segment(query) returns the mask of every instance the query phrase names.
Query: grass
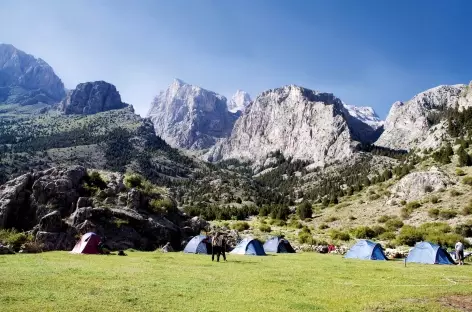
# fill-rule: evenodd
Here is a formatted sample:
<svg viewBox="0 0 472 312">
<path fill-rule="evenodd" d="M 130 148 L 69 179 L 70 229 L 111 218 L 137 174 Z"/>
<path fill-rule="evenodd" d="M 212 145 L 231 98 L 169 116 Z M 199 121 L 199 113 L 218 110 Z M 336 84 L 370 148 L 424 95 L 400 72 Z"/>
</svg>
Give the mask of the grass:
<svg viewBox="0 0 472 312">
<path fill-rule="evenodd" d="M 472 295 L 472 271 L 469 266 L 408 265 L 405 269 L 402 262 L 384 262 L 347 260 L 338 256 L 309 253 L 292 255 L 272 255 L 265 257 L 237 256 L 229 255 L 227 263 L 212 263 L 209 257 L 196 255 L 130 252 L 128 257 L 72 255 L 65 252 L 52 252 L 34 255 L 16 255 L 0 257 L 2 276 L 0 280 L 0 305 L 4 311 L 237 311 L 450 311 L 441 306 L 437 299 L 450 295 Z"/>
</svg>

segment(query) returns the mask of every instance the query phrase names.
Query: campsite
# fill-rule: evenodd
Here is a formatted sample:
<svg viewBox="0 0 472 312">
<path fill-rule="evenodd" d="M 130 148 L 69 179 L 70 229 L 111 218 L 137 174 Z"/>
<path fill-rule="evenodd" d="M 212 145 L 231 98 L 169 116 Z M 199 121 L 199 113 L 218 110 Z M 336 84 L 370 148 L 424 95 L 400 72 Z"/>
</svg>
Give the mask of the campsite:
<svg viewBox="0 0 472 312">
<path fill-rule="evenodd" d="M 284 254 L 261 256 L 228 255 L 228 262 L 212 263 L 209 255 L 195 255 L 182 253 L 136 252 L 127 250 L 128 257 L 96 255 L 76 255 L 65 252 L 51 252 L 39 254 L 22 254 L 0 257 L 2 276 L 0 280 L 0 303 L 3 311 L 261 311 L 454 311 L 449 303 L 456 298 L 465 303 L 469 302 L 472 283 L 472 271 L 468 265 L 456 266 L 409 264 L 405 267 L 403 261 L 365 261 L 353 259 L 345 259 L 338 255 L 310 253 Z"/>
</svg>

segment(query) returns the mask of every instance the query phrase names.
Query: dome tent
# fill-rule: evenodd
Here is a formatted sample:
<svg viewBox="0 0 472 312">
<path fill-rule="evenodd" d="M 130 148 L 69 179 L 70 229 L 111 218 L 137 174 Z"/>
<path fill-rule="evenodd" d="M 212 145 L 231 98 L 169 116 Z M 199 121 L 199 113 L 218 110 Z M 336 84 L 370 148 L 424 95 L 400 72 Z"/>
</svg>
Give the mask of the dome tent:
<svg viewBox="0 0 472 312">
<path fill-rule="evenodd" d="M 351 247 L 349 251 L 346 253 L 345 258 L 357 259 L 368 260 L 387 260 L 386 256 L 384 255 L 383 250 L 380 244 L 367 240 L 359 240 L 355 245 Z"/>
<path fill-rule="evenodd" d="M 208 236 L 206 235 L 197 235 L 192 238 L 187 244 L 183 251 L 185 253 L 206 254 L 211 254 L 211 245 L 209 242 Z"/>
<path fill-rule="evenodd" d="M 438 245 L 428 242 L 417 242 L 415 247 L 411 249 L 407 257 L 406 261 L 414 263 L 435 264 L 444 264 L 448 265 L 455 264 L 454 260 L 451 257 L 445 250 Z"/>
<path fill-rule="evenodd" d="M 273 236 L 274 237 L 270 237 L 264 244 L 263 247 L 265 252 L 278 253 L 295 253 L 295 251 L 288 241 L 284 238 L 283 237 Z"/>
<path fill-rule="evenodd" d="M 71 252 L 71 253 L 78 254 L 96 254 L 100 253 L 98 247 L 101 241 L 101 237 L 96 234 L 92 232 L 91 232 L 84 234 L 81 238 L 77 243 Z"/>
<path fill-rule="evenodd" d="M 262 256 L 266 255 L 262 244 L 259 240 L 251 238 L 245 238 L 229 253 L 232 254 L 251 255 Z"/>
</svg>

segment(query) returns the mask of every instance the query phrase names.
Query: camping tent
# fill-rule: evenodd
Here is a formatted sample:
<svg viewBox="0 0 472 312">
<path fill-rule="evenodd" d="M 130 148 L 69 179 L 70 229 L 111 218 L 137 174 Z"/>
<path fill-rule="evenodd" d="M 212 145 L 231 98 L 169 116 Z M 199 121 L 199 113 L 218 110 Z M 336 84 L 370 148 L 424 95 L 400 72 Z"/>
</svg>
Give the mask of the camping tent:
<svg viewBox="0 0 472 312">
<path fill-rule="evenodd" d="M 259 240 L 251 238 L 245 238 L 230 252 L 231 254 L 252 255 L 262 256 L 266 255 L 262 244 Z"/>
<path fill-rule="evenodd" d="M 82 254 L 98 254 L 99 252 L 98 246 L 101 240 L 99 236 L 94 233 L 90 232 L 85 234 L 84 234 L 81 238 L 77 243 L 71 252 L 71 253 Z"/>
<path fill-rule="evenodd" d="M 270 238 L 264 243 L 263 247 L 265 252 L 282 253 L 295 253 L 295 251 L 288 241 L 288 240 L 285 239 L 280 237 L 275 236 Z"/>
<path fill-rule="evenodd" d="M 184 249 L 184 253 L 209 254 L 211 254 L 211 245 L 209 242 L 208 236 L 204 235 L 197 235 L 199 236 L 195 236 L 189 241 Z"/>
<path fill-rule="evenodd" d="M 360 240 L 353 246 L 352 246 L 350 250 L 346 253 L 345 258 L 351 258 L 367 260 L 387 260 L 383 252 L 383 250 L 380 244 L 367 240 Z"/>
<path fill-rule="evenodd" d="M 431 264 L 454 264 L 454 261 L 448 253 L 438 245 L 428 242 L 417 242 L 415 247 L 411 249 L 406 260 L 408 262 L 420 263 Z"/>
</svg>

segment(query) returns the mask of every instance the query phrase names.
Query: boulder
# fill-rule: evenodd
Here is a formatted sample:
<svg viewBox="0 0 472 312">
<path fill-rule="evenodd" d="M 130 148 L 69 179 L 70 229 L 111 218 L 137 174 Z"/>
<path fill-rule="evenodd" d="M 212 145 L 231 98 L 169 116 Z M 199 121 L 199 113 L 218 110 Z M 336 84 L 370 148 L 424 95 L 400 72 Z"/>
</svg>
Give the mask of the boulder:
<svg viewBox="0 0 472 312">
<path fill-rule="evenodd" d="M 60 212 L 56 210 L 46 215 L 42 218 L 41 219 L 39 225 L 39 229 L 40 231 L 49 232 L 60 232 L 63 228 L 63 224 Z"/>
<path fill-rule="evenodd" d="M 30 202 L 30 196 L 31 192 L 29 188 L 33 180 L 31 174 L 25 174 L 0 186 L 0 228 L 13 228 L 21 229 L 31 227 L 36 223 L 34 207 L 31 207 Z"/>
<path fill-rule="evenodd" d="M 141 192 L 139 190 L 132 188 L 128 193 L 127 201 L 128 205 L 128 208 L 135 210 L 141 209 L 140 208 L 142 200 Z"/>
<path fill-rule="evenodd" d="M 62 232 L 47 232 L 41 231 L 37 232 L 35 239 L 35 243 L 43 246 L 42 251 L 62 250 L 72 250 L 75 244 L 76 240 L 75 236 L 78 233 L 73 229 L 69 229 L 68 231 Z"/>
<path fill-rule="evenodd" d="M 418 172 L 414 172 L 407 175 L 395 184 L 391 189 L 392 196 L 398 198 L 408 201 L 420 199 L 428 193 L 435 192 L 445 188 L 454 182 L 444 173 L 433 167 L 430 171 Z"/>
<path fill-rule="evenodd" d="M 88 197 L 79 197 L 77 203 L 77 208 L 89 207 L 93 207 L 93 200 L 92 200 Z"/>
</svg>

